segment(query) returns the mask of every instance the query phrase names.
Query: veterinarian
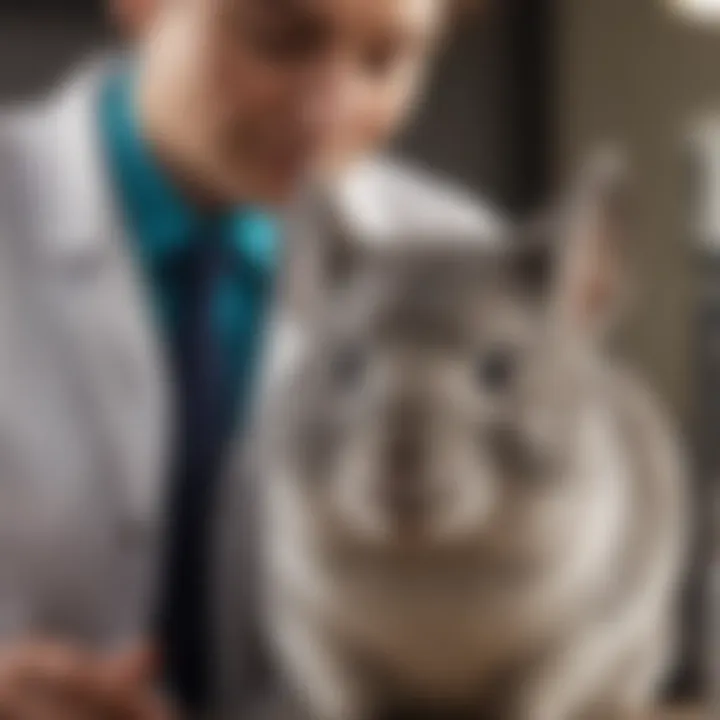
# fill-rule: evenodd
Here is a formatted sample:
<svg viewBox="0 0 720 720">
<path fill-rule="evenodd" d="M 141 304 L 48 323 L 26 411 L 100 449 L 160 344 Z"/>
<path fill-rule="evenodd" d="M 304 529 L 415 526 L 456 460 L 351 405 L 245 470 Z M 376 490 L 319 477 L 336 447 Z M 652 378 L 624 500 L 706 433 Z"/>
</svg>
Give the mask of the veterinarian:
<svg viewBox="0 0 720 720">
<path fill-rule="evenodd" d="M 369 236 L 386 237 L 433 228 L 485 228 L 493 220 L 471 200 L 386 160 L 373 159 L 414 107 L 438 41 L 455 8 L 451 0 L 117 0 L 110 8 L 132 47 L 122 56 L 91 62 L 40 103 L 3 112 L 0 122 L 0 656 L 0 716 L 15 718 L 127 718 L 155 720 L 172 712 L 154 692 L 160 664 L 173 705 L 193 717 L 212 708 L 235 707 L 249 696 L 252 663 L 243 663 L 248 635 L 231 615 L 242 614 L 243 564 L 212 579 L 218 523 L 213 521 L 229 461 L 243 441 L 253 385 L 281 258 L 290 259 L 301 234 L 321 237 L 328 228 L 301 189 L 319 186 L 342 217 Z"/>
</svg>

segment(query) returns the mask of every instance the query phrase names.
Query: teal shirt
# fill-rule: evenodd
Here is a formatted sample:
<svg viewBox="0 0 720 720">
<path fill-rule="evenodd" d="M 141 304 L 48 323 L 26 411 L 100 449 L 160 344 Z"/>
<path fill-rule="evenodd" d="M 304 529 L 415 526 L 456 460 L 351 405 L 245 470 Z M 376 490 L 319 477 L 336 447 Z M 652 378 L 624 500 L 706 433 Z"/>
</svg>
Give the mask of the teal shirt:
<svg viewBox="0 0 720 720">
<path fill-rule="evenodd" d="M 227 395 L 240 417 L 246 407 L 277 258 L 277 226 L 272 216 L 258 208 L 240 207 L 221 213 L 203 212 L 186 200 L 165 175 L 143 138 L 137 121 L 133 99 L 133 73 L 125 67 L 108 80 L 101 101 L 101 127 L 112 177 L 124 216 L 142 268 L 146 275 L 160 328 L 172 353 L 183 316 L 183 274 L 177 270 L 197 246 L 211 236 L 213 242 L 221 242 L 227 251 L 229 272 L 218 283 L 213 314 L 213 329 L 223 354 L 227 371 L 223 380 Z"/>
</svg>

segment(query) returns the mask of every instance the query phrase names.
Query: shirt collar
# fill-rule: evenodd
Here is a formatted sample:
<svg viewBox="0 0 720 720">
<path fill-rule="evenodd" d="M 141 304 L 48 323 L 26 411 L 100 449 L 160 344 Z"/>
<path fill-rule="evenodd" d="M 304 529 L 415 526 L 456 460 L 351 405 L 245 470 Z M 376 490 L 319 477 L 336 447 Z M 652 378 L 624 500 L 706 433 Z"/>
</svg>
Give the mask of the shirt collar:
<svg viewBox="0 0 720 720">
<path fill-rule="evenodd" d="M 171 257 L 188 250 L 210 232 L 220 234 L 231 250 L 245 262 L 264 273 L 272 272 L 277 264 L 277 226 L 274 218 L 263 210 L 247 206 L 232 208 L 222 213 L 202 211 L 185 198 L 167 176 L 142 134 L 133 99 L 134 75 L 132 68 L 125 67 L 109 76 L 102 100 L 102 124 L 106 137 L 106 148 L 127 221 L 140 241 L 142 253 L 152 262 L 163 262 Z"/>
<path fill-rule="evenodd" d="M 232 227 L 230 235 L 234 250 L 255 268 L 266 274 L 270 274 L 278 267 L 279 241 L 279 223 L 271 214 L 259 209 L 246 208 L 234 211 L 230 220 Z"/>
</svg>

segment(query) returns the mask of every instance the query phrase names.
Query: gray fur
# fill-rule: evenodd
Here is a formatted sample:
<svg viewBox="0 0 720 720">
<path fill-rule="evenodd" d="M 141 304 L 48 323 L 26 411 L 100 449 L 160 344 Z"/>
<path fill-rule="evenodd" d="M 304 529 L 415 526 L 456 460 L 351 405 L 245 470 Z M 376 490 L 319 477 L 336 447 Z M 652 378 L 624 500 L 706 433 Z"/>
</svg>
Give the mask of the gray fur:
<svg viewBox="0 0 720 720">
<path fill-rule="evenodd" d="M 565 262 L 582 241 L 576 226 L 560 244 L 548 243 L 549 272 L 527 272 L 534 249 L 512 237 L 500 248 L 469 242 L 359 250 L 344 264 L 342 283 L 328 283 L 323 300 L 297 317 L 305 343 L 291 371 L 263 399 L 260 470 L 265 528 L 265 608 L 274 651 L 291 689 L 312 720 L 371 720 L 405 708 L 411 717 L 490 718 L 497 720 L 580 720 L 618 717 L 651 707 L 672 657 L 675 603 L 682 566 L 685 530 L 684 473 L 678 439 L 652 393 L 602 351 L 595 317 L 582 315 L 576 289 L 587 285 L 582 262 Z"/>
</svg>

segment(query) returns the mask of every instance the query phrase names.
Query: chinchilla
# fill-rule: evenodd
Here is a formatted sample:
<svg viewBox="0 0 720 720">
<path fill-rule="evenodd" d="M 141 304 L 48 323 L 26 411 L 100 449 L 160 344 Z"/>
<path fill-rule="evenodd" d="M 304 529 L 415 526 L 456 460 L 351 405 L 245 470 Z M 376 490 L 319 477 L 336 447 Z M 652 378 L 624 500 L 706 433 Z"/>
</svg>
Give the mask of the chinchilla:
<svg viewBox="0 0 720 720">
<path fill-rule="evenodd" d="M 388 716 L 524 720 L 572 720 L 634 716 L 652 706 L 673 656 L 674 628 L 688 522 L 681 443 L 655 396 L 605 349 L 608 326 L 623 294 L 623 244 L 630 240 L 620 175 L 595 165 L 553 220 L 508 229 L 501 243 L 451 238 L 374 245 L 340 234 L 320 249 L 315 273 L 288 271 L 289 299 L 298 339 L 293 360 L 267 389 L 261 404 L 258 468 L 263 534 L 264 611 L 272 650 L 302 717 L 318 720 L 366 720 Z"/>
</svg>

